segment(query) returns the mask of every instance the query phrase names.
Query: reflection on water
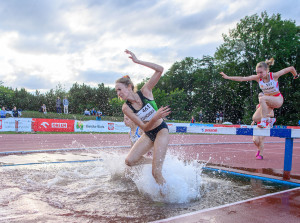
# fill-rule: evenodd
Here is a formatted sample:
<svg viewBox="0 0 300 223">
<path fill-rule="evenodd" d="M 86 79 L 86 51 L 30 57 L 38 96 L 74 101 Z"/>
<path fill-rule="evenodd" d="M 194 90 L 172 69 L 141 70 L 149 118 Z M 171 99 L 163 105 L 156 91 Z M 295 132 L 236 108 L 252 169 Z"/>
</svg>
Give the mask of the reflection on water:
<svg viewBox="0 0 300 223">
<path fill-rule="evenodd" d="M 146 222 L 161 219 L 202 209 L 213 207 L 246 199 L 271 192 L 275 192 L 284 189 L 279 186 L 263 184 L 260 180 L 245 180 L 229 177 L 222 177 L 218 175 L 202 173 L 202 166 L 196 162 L 185 162 L 172 155 L 167 155 L 163 171 L 167 184 L 164 189 L 165 197 L 160 196 L 159 189 L 151 174 L 151 165 L 147 165 L 130 168 L 125 166 L 124 161 L 125 156 L 119 153 L 97 152 L 89 153 L 58 153 L 28 154 L 30 155 L 0 157 L 0 162 L 5 163 L 48 162 L 62 160 L 104 159 L 103 161 L 69 164 L 51 164 L 5 167 L 0 167 L 0 222 L 106 222 L 110 221 L 119 222 Z"/>
</svg>

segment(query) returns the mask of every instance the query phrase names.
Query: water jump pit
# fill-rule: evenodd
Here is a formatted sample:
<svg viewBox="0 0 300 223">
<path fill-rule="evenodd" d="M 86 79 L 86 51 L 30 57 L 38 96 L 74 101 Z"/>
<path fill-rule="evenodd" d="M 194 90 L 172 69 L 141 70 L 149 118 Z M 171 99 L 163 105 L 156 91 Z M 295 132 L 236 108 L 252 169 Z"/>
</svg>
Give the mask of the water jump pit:
<svg viewBox="0 0 300 223">
<path fill-rule="evenodd" d="M 16 154 L 1 156 L 0 171 L 0 219 L 4 222 L 141 222 L 162 221 L 166 219 L 212 208 L 262 196 L 269 194 L 292 189 L 300 185 L 295 183 L 274 180 L 265 178 L 246 176 L 242 174 L 236 174 L 211 168 L 196 160 L 188 161 L 183 158 L 182 154 L 174 152 L 168 152 L 162 171 L 167 183 L 162 189 L 155 182 L 151 173 L 151 165 L 144 165 L 133 167 L 127 167 L 124 162 L 128 150 L 114 148 L 113 150 L 108 148 L 99 150 L 94 149 L 74 151 L 65 151 Z M 161 190 L 165 195 L 161 195 Z M 177 222 L 185 222 L 181 220 Z"/>
</svg>

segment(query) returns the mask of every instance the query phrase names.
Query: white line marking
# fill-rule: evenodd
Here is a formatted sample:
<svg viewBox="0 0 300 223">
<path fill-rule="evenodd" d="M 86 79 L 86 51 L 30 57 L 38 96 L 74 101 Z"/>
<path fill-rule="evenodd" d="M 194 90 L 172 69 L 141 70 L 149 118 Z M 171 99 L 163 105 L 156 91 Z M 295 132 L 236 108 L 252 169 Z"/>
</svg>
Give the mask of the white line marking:
<svg viewBox="0 0 300 223">
<path fill-rule="evenodd" d="M 195 215 L 197 214 L 206 212 L 223 208 L 239 204 L 245 203 L 251 201 L 256 200 L 267 197 L 284 193 L 289 192 L 296 190 L 300 190 L 299 186 L 298 188 L 295 188 L 279 192 L 269 194 L 260 196 L 258 197 L 252 198 L 245 200 L 232 203 L 210 208 L 185 214 L 169 218 L 155 221 L 154 221 L 150 223 L 167 222 L 173 220 L 175 220 L 181 218 L 190 216 Z"/>
</svg>

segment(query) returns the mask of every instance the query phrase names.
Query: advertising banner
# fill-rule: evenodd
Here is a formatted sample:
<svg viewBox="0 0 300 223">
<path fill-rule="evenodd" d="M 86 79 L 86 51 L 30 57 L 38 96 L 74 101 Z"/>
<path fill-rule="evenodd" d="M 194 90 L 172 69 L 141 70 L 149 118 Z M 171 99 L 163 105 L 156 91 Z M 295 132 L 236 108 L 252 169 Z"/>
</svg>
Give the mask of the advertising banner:
<svg viewBox="0 0 300 223">
<path fill-rule="evenodd" d="M 98 121 L 93 121 L 95 120 L 89 121 L 77 121 L 76 119 L 74 130 L 75 128 L 75 132 L 117 132 L 121 133 L 126 132 L 126 133 L 130 131 L 130 128 L 126 126 L 125 126 L 124 122 L 118 122 Z"/>
<path fill-rule="evenodd" d="M 31 132 L 32 130 L 32 118 L 15 118 L 15 121 L 17 121 L 16 131 L 21 132 Z"/>
<path fill-rule="evenodd" d="M 75 120 L 71 120 L 55 119 L 44 119 L 34 118 L 33 120 L 32 118 L 33 124 L 33 129 L 34 131 L 51 132 L 74 132 L 74 124 Z"/>
<path fill-rule="evenodd" d="M 14 131 L 16 130 L 15 119 L 13 118 L 2 118 L 4 119 L 0 119 L 0 132 L 10 131 Z"/>
<path fill-rule="evenodd" d="M 75 123 L 75 127 L 74 128 L 75 132 L 107 132 L 108 125 L 107 122 L 103 121 L 93 121 L 95 120 L 87 121 L 77 121 L 76 119 Z"/>
</svg>

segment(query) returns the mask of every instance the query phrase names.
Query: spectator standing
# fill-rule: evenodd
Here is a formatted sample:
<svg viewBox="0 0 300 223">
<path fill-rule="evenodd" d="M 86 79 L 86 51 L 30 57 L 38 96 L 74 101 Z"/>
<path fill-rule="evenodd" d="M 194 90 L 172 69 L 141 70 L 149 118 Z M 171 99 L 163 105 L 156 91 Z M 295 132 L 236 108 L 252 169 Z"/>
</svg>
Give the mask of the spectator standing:
<svg viewBox="0 0 300 223">
<path fill-rule="evenodd" d="M 220 115 L 219 111 L 217 111 L 216 116 L 216 124 L 218 124 L 220 119 Z"/>
<path fill-rule="evenodd" d="M 221 125 L 223 121 L 223 114 L 222 110 L 219 114 L 220 117 L 219 118 L 220 120 L 219 121 Z"/>
<path fill-rule="evenodd" d="M 192 116 L 191 121 L 191 123 L 195 123 L 195 119 L 194 116 Z"/>
<path fill-rule="evenodd" d="M 0 112 L 0 117 L 2 118 L 6 118 L 6 112 L 5 107 L 2 107 L 2 110 Z"/>
<path fill-rule="evenodd" d="M 64 114 L 68 114 L 68 108 L 69 102 L 66 96 L 63 100 L 64 112 Z"/>
<path fill-rule="evenodd" d="M 42 105 L 39 110 L 39 112 L 43 112 L 43 105 Z"/>
<path fill-rule="evenodd" d="M 238 119 L 238 120 L 237 124 L 241 124 L 241 119 Z"/>
<path fill-rule="evenodd" d="M 198 113 L 199 115 L 199 121 L 202 125 L 203 121 L 203 115 L 202 110 Z"/>
<path fill-rule="evenodd" d="M 57 97 L 56 104 L 57 113 L 61 113 L 61 101 L 60 97 Z"/>
<path fill-rule="evenodd" d="M 14 107 L 12 111 L 12 116 L 15 117 L 19 117 L 19 115 L 18 111 L 14 105 Z"/>
</svg>

